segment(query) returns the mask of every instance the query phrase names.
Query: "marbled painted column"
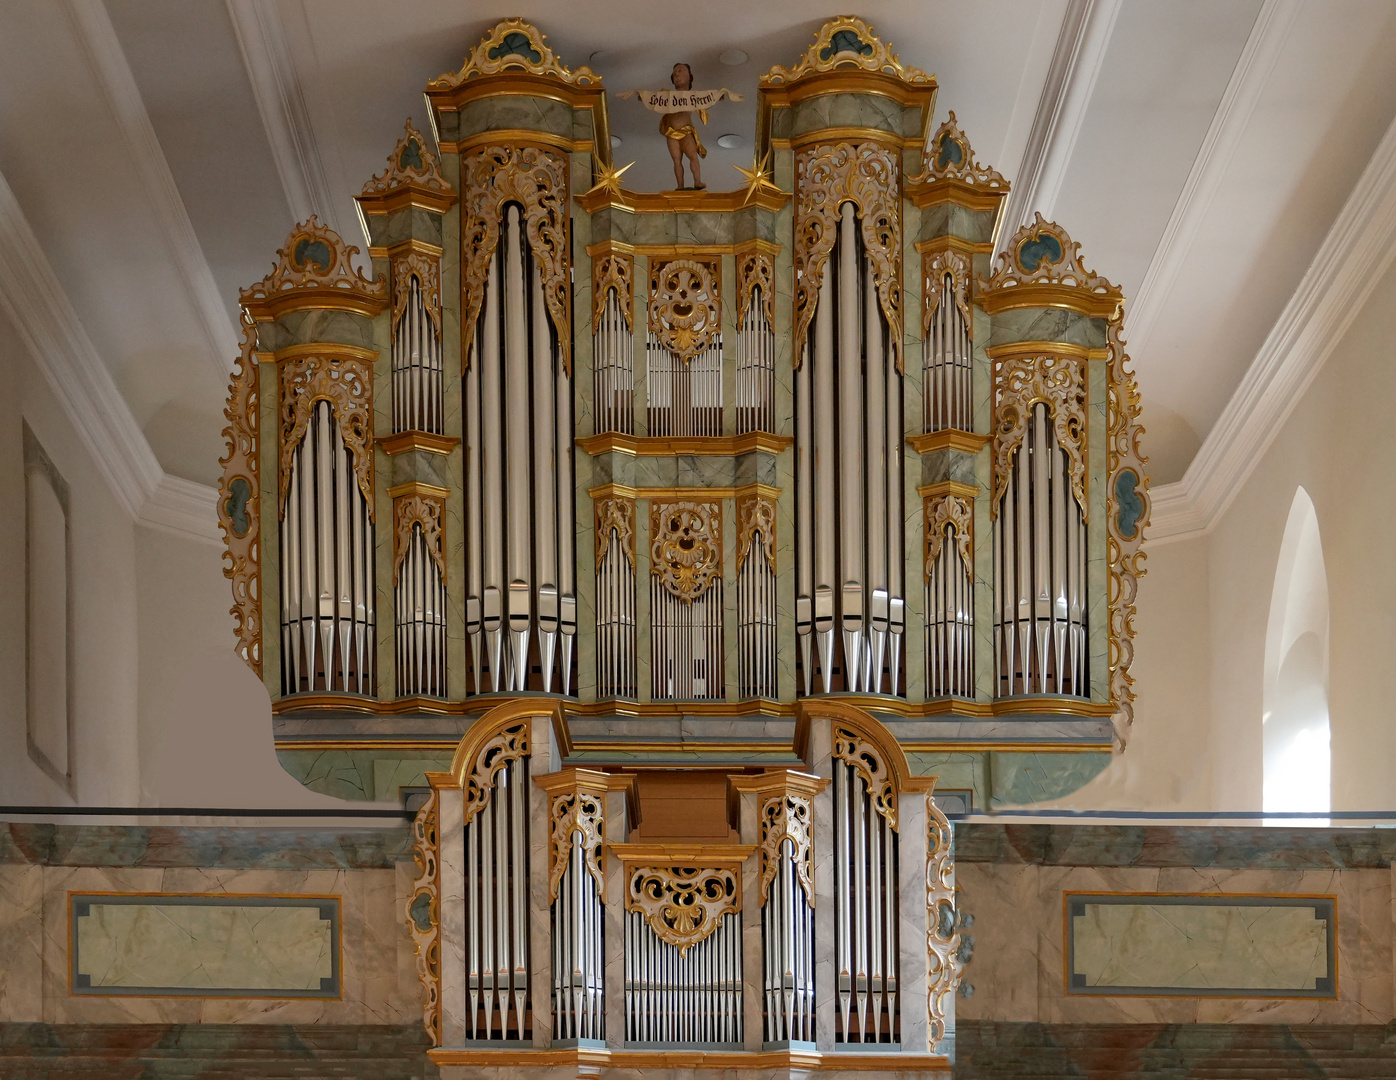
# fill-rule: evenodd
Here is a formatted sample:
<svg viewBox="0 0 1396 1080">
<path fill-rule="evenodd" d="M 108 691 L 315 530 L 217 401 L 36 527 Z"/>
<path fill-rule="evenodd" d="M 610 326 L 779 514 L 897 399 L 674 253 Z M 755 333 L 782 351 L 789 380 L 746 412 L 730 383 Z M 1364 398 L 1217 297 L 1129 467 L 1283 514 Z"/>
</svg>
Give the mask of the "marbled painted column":
<svg viewBox="0 0 1396 1080">
<path fill-rule="evenodd" d="M 898 840 L 899 998 L 902 1052 L 923 1053 L 928 1051 L 927 974 L 927 921 L 926 888 L 927 845 L 926 828 L 927 820 L 926 793 L 902 791 L 898 793 Z"/>
<path fill-rule="evenodd" d="M 814 821 L 813 852 L 815 893 L 814 924 L 816 1046 L 820 1052 L 832 1052 L 835 1047 L 834 1040 L 837 997 L 836 987 L 834 867 L 833 863 L 834 841 L 833 830 L 834 816 L 832 784 L 816 795 L 813 801 Z M 825 779 L 832 780 L 831 753 L 831 722 L 826 718 L 813 718 L 811 724 L 806 759 L 810 773 Z"/>
<path fill-rule="evenodd" d="M 620 859 L 603 848 L 604 904 L 604 962 L 603 983 L 606 1046 L 614 1049 L 623 1047 L 625 1039 L 625 1025 L 624 966 L 625 962 L 624 903 L 625 886 L 623 865 Z M 612 790 L 606 794 L 604 804 L 604 836 L 607 845 L 625 842 L 628 836 L 627 795 L 624 790 Z"/>
<path fill-rule="evenodd" d="M 552 983 L 552 957 L 549 888 L 550 810 L 548 792 L 531 782 L 527 787 L 529 831 L 529 890 L 530 996 L 532 1003 L 532 1038 L 534 1048 L 545 1049 L 551 1045 L 553 1024 L 550 990 Z M 557 757 L 551 715 L 545 714 L 531 718 L 529 771 L 532 776 L 543 776 L 556 770 Z"/>
<path fill-rule="evenodd" d="M 742 792 L 740 796 L 739 833 L 741 843 L 756 845 L 756 850 L 743 862 L 741 870 L 741 899 L 744 1048 L 748 1050 L 760 1050 L 763 1042 L 763 960 L 762 915 L 759 890 L 761 860 L 758 812 L 759 795 L 754 792 Z"/>
<path fill-rule="evenodd" d="M 467 1029 L 467 1000 L 465 947 L 465 887 L 466 873 L 463 838 L 464 794 L 450 773 L 432 773 L 428 777 L 438 796 L 438 830 L 440 887 L 438 901 L 440 928 L 441 1030 L 442 1045 L 448 1047 L 464 1045 Z"/>
</svg>

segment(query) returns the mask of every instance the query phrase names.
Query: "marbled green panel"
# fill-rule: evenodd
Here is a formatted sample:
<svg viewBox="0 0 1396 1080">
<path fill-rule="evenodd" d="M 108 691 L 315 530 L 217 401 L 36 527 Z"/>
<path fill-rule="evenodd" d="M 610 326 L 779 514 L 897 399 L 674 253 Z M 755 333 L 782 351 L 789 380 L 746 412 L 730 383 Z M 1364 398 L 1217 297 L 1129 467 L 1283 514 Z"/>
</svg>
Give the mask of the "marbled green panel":
<svg viewBox="0 0 1396 1080">
<path fill-rule="evenodd" d="M 373 324 L 373 320 L 353 312 L 322 310 L 302 310 L 285 314 L 271 322 L 258 324 L 258 348 L 263 351 L 278 351 L 294 345 L 313 343 L 338 343 L 369 349 L 376 348 Z"/>
<path fill-rule="evenodd" d="M 579 142 L 593 141 L 595 133 L 595 120 L 594 111 L 589 108 L 578 108 L 573 110 L 571 138 Z M 586 188 L 574 189 L 585 191 Z"/>
<path fill-rule="evenodd" d="M 829 128 L 855 127 L 877 129 L 900 137 L 904 132 L 903 107 L 887 98 L 875 95 L 838 93 L 816 96 L 791 105 L 788 134 L 791 138 Z M 919 122 L 920 111 L 913 108 L 914 112 Z"/>
<path fill-rule="evenodd" d="M 1079 789 L 1106 768 L 1113 756 L 1108 753 L 1087 752 L 1073 753 L 1037 753 L 997 752 L 990 757 L 991 790 L 989 807 L 996 808 L 1008 805 L 1026 805 L 1063 797 Z"/>
<path fill-rule="evenodd" d="M 972 454 L 953 449 L 944 449 L 921 454 L 919 483 L 925 485 L 938 483 L 949 480 L 973 486 L 978 483 L 978 459 L 981 454 Z M 915 453 L 911 452 L 913 474 L 915 470 Z"/>
<path fill-rule="evenodd" d="M 1046 341 L 1073 344 L 1089 348 L 1103 348 L 1106 344 L 1106 325 L 1104 320 L 1085 316 L 1076 312 L 1054 308 L 1022 308 L 1003 311 L 993 317 L 988 342 L 989 347 L 1025 341 Z"/>
<path fill-rule="evenodd" d="M 436 125 L 440 142 L 454 142 L 457 138 L 460 131 L 460 114 L 453 109 L 436 112 Z"/>
<path fill-rule="evenodd" d="M 409 239 L 415 239 L 443 247 L 443 215 L 418 207 L 405 207 L 389 214 L 363 214 L 368 226 L 371 246 L 377 248 L 391 247 Z"/>
<path fill-rule="evenodd" d="M 446 456 L 421 450 L 411 450 L 389 457 L 385 455 L 386 466 L 383 475 L 391 488 L 412 481 L 447 488 L 453 487 L 453 461 Z"/>
<path fill-rule="evenodd" d="M 952 236 L 976 243 L 987 243 L 992 242 L 995 216 L 992 211 L 976 211 L 954 204 L 942 203 L 924 208 L 919 230 L 915 239 L 922 241 L 942 236 Z"/>
<path fill-rule="evenodd" d="M 571 140 L 573 133 L 573 110 L 568 104 L 548 98 L 511 95 L 477 100 L 465 103 L 460 108 L 457 141 L 482 132 L 505 130 L 524 130 L 544 132 Z"/>
<path fill-rule="evenodd" d="M 973 792 L 974 807 L 981 808 L 988 805 L 989 787 L 989 774 L 988 753 L 941 753 L 914 751 L 907 754 L 909 764 L 913 773 L 918 776 L 936 776 L 936 789 L 967 789 Z"/>
<path fill-rule="evenodd" d="M 770 123 L 770 134 L 773 139 L 787 139 L 791 136 L 792 115 L 791 111 L 787 106 L 772 108 Z M 790 186 L 786 183 L 778 181 L 785 190 L 790 190 Z"/>
<path fill-rule="evenodd" d="M 399 786 L 425 786 L 424 771 L 448 771 L 451 756 L 448 750 L 440 758 L 372 750 L 300 750 L 278 747 L 277 756 L 284 770 L 309 790 L 351 801 L 397 801 L 397 791 L 385 792 L 379 787 L 378 780 L 381 762 L 386 780 Z M 409 763 L 400 768 L 396 763 L 401 761 Z"/>
</svg>

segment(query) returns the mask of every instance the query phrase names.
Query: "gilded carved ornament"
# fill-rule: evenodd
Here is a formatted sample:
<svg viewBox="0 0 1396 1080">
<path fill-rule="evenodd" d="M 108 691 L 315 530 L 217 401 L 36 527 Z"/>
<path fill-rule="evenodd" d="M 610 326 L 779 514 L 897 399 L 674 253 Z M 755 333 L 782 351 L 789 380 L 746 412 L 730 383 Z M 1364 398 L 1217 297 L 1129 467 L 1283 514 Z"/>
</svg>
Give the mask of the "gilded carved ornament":
<svg viewBox="0 0 1396 1080">
<path fill-rule="evenodd" d="M 865 783 L 872 807 L 885 818 L 890 829 L 897 831 L 897 798 L 891 768 L 873 743 L 854 730 L 835 723 L 832 730 L 833 738 L 832 757 L 852 766 Z"/>
<path fill-rule="evenodd" d="M 760 847 L 762 867 L 759 890 L 761 904 L 765 906 L 771 883 L 776 875 L 784 841 L 790 841 L 793 849 L 791 858 L 796 880 L 804 892 L 807 905 L 814 908 L 815 896 L 813 885 L 812 832 L 813 811 L 811 799 L 786 792 L 771 796 L 763 802 L 760 809 L 761 843 Z"/>
<path fill-rule="evenodd" d="M 374 513 L 372 486 L 372 368 L 367 360 L 351 356 L 327 356 L 305 355 L 283 361 L 280 366 L 280 514 L 284 518 L 295 450 L 305 435 L 315 401 L 324 400 L 330 403 L 340 436 L 351 453 L 360 488 L 372 521 Z"/>
<path fill-rule="evenodd" d="M 1143 533 L 1150 520 L 1152 503 L 1144 467 L 1149 460 L 1141 452 L 1140 398 L 1124 347 L 1121 319 L 1110 321 L 1107 339 L 1109 347 L 1107 425 L 1107 541 L 1109 634 L 1109 662 L 1111 701 L 1116 705 L 1115 728 L 1122 747 L 1133 721 L 1134 683 L 1130 670 L 1134 654 L 1134 620 L 1138 579 L 1144 575 Z"/>
<path fill-rule="evenodd" d="M 473 341 L 487 283 L 490 263 L 495 254 L 503 227 L 504 204 L 516 200 L 523 208 L 523 225 L 529 247 L 537 261 L 549 314 L 556 330 L 567 374 L 571 375 L 570 342 L 571 298 L 568 237 L 568 189 L 566 157 L 554 151 L 531 145 L 485 146 L 461 155 L 462 188 L 463 341 Z"/>
<path fill-rule="evenodd" d="M 996 170 L 976 162 L 968 139 L 959 126 L 954 112 L 950 110 L 948 120 L 938 128 L 926 145 L 923 173 L 916 181 L 954 180 L 992 191 L 1008 191 L 1008 181 Z"/>
<path fill-rule="evenodd" d="M 483 744 L 477 754 L 464 783 L 464 824 L 468 825 L 478 813 L 487 806 L 494 788 L 497 774 L 513 762 L 530 755 L 530 720 L 526 718 L 509 725 Z"/>
<path fill-rule="evenodd" d="M 838 233 L 842 203 L 850 200 L 857 210 L 865 252 L 872 264 L 881 309 L 888 325 L 890 345 L 899 375 L 905 373 L 902 352 L 902 295 L 900 279 L 901 243 L 900 195 L 901 187 L 899 156 L 896 151 L 875 143 L 845 142 L 812 146 L 796 154 L 796 201 L 793 256 L 796 281 L 794 359 L 798 370 L 817 303 L 823 275 Z"/>
<path fill-rule="evenodd" d="M 608 291 L 615 290 L 618 306 L 628 329 L 633 333 L 634 273 L 633 256 L 620 252 L 605 252 L 593 258 L 593 330 L 599 325 L 605 307 Z"/>
<path fill-rule="evenodd" d="M 927 498 L 925 505 L 925 535 L 926 551 L 925 568 L 926 580 L 930 582 L 933 565 L 941 553 L 946 532 L 953 529 L 957 549 L 969 581 L 974 581 L 972 546 L 973 505 L 970 500 L 958 495 L 946 494 Z"/>
<path fill-rule="evenodd" d="M 665 503 L 651 500 L 651 551 L 652 573 L 660 578 L 661 585 L 673 595 L 689 604 L 701 597 L 721 574 L 721 503 L 716 501 L 688 501 Z"/>
<path fill-rule="evenodd" d="M 760 78 L 760 86 L 787 85 L 815 72 L 824 72 L 849 67 L 891 75 L 909 83 L 933 84 L 934 80 L 918 69 L 903 65 L 892 51 L 891 44 L 880 41 L 869 24 L 856 17 L 845 16 L 828 20 L 819 31 L 815 41 L 792 69 L 777 65 Z"/>
<path fill-rule="evenodd" d="M 961 938 L 956 907 L 952 847 L 953 834 L 950 823 L 933 798 L 928 798 L 927 843 L 928 857 L 926 875 L 927 894 L 928 1000 L 929 1039 L 932 1049 L 945 1038 L 947 1021 L 964 966 L 960 953 Z"/>
<path fill-rule="evenodd" d="M 414 528 L 421 528 L 427 550 L 444 582 L 446 574 L 444 563 L 443 538 L 444 500 L 433 496 L 417 494 L 396 498 L 394 505 L 394 554 L 393 585 L 397 587 L 401 566 L 408 553 Z"/>
<path fill-rule="evenodd" d="M 962 318 L 969 337 L 973 339 L 973 319 L 970 309 L 971 268 L 967 259 L 957 252 L 950 250 L 923 253 L 923 333 L 929 334 L 932 320 L 940 304 L 943 285 L 946 278 L 950 278 L 953 301 Z"/>
<path fill-rule="evenodd" d="M 595 504 L 596 526 L 596 565 L 600 568 L 608 552 L 613 532 L 633 572 L 635 561 L 635 503 L 633 499 L 621 496 L 608 496 L 597 500 Z"/>
<path fill-rule="evenodd" d="M 1081 510 L 1083 522 L 1090 517 L 1085 492 L 1086 410 L 1087 394 L 1082 361 L 1071 357 L 1043 355 L 1035 357 L 1013 357 L 996 362 L 993 440 L 994 486 L 991 515 L 996 516 L 1013 468 L 1013 456 L 1022 444 L 1034 404 L 1045 403 L 1051 416 L 1057 444 L 1067 455 L 1073 494 Z"/>
<path fill-rule="evenodd" d="M 256 306 L 293 290 L 305 288 L 325 289 L 337 292 L 362 294 L 372 299 L 387 301 L 387 282 L 382 277 L 369 281 L 352 266 L 352 258 L 360 251 L 356 246 L 348 245 L 330 228 L 320 225 L 313 214 L 308 221 L 295 227 L 282 248 L 278 250 L 278 260 L 270 273 L 259 282 L 240 291 L 240 302 L 245 306 Z"/>
<path fill-rule="evenodd" d="M 262 673 L 260 571 L 260 476 L 258 363 L 256 357 L 256 331 L 254 321 L 244 311 L 242 319 L 243 340 L 239 357 L 235 360 L 224 413 L 229 423 L 223 430 L 228 452 L 220 460 L 223 470 L 219 491 L 218 516 L 225 544 L 223 573 L 232 581 L 234 627 L 237 643 L 235 650 L 260 679 Z"/>
<path fill-rule="evenodd" d="M 1024 226 L 1015 234 L 999 257 L 997 266 L 989 280 L 980 283 L 983 291 L 1003 291 L 1030 285 L 1046 285 L 1082 291 L 1113 302 L 1113 310 L 1117 316 L 1123 299 L 1119 289 L 1103 277 L 1087 269 L 1081 261 L 1079 243 L 1072 240 L 1063 228 L 1044 219 L 1040 213 L 1036 213 L 1034 222 Z"/>
<path fill-rule="evenodd" d="M 652 264 L 648 313 L 649 328 L 663 347 L 685 363 L 709 347 L 720 330 L 721 310 L 719 286 L 720 268 L 718 262 L 693 258 L 679 258 L 664 262 L 656 261 Z"/>
<path fill-rule="evenodd" d="M 434 1047 L 441 1044 L 440 951 L 440 894 L 438 860 L 438 794 L 432 790 L 414 818 L 412 826 L 413 844 L 413 858 L 417 873 L 405 910 L 409 930 L 413 940 L 418 976 L 425 992 L 426 1001 L 423 1011 L 423 1025 Z"/>
<path fill-rule="evenodd" d="M 740 911 L 740 889 L 737 874 L 729 869 L 666 867 L 638 867 L 631 872 L 626 891 L 625 910 L 640 912 L 656 936 L 664 943 L 679 948 L 681 955 L 716 931 L 726 913 Z"/>
<path fill-rule="evenodd" d="M 601 86 L 601 78 L 585 66 L 572 71 L 562 64 L 545 42 L 546 38 L 536 27 L 522 19 L 505 19 L 497 24 L 471 52 L 458 72 L 444 74 L 428 83 L 428 90 L 454 89 L 470 78 L 510 71 L 523 71 L 530 74 L 552 76 L 570 84 L 582 86 Z"/>
<path fill-rule="evenodd" d="M 438 341 L 442 333 L 442 316 L 440 286 L 440 258 L 421 252 L 409 252 L 390 260 L 390 274 L 393 284 L 393 303 L 391 325 L 395 334 L 407 305 L 411 290 L 410 285 L 413 278 L 417 279 L 424 307 L 433 324 Z"/>
<path fill-rule="evenodd" d="M 415 186 L 452 195 L 453 189 L 440 172 L 437 160 L 428 148 L 426 141 L 407 118 L 404 134 L 388 157 L 388 168 L 383 173 L 370 178 L 362 192 L 363 196 L 381 195 L 402 187 Z"/>
<path fill-rule="evenodd" d="M 738 530 L 737 570 L 740 574 L 758 534 L 760 534 L 760 549 L 763 554 L 772 574 L 776 573 L 775 541 L 776 523 L 776 506 L 772 500 L 758 491 L 740 497 L 736 503 Z"/>
<path fill-rule="evenodd" d="M 744 327 L 754 294 L 759 289 L 763 308 L 769 327 L 774 328 L 774 272 L 773 259 L 769 252 L 757 250 L 739 256 L 736 265 L 736 274 L 738 286 L 738 307 L 736 324 L 739 330 Z"/>
<path fill-rule="evenodd" d="M 594 880 L 598 896 L 603 895 L 604 885 L 602 866 L 602 853 L 604 818 L 601 800 L 590 792 L 578 791 L 557 795 L 552 800 L 550 810 L 551 829 L 550 834 L 551 852 L 549 876 L 549 899 L 556 902 L 560 882 L 571 860 L 573 835 L 580 835 L 583 866 L 578 868 L 590 874 Z"/>
</svg>

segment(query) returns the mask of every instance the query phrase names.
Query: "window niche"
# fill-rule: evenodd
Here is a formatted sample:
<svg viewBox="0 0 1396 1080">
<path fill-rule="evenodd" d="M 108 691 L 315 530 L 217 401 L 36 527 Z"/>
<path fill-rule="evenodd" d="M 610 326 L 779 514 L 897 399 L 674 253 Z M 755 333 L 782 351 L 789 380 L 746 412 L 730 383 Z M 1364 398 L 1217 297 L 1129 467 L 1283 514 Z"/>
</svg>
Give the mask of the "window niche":
<svg viewBox="0 0 1396 1080">
<path fill-rule="evenodd" d="M 71 550 L 68 523 L 70 489 L 26 422 L 23 426 L 26 540 L 25 561 L 26 713 L 28 755 L 48 776 L 72 793 L 71 597 Z"/>
</svg>

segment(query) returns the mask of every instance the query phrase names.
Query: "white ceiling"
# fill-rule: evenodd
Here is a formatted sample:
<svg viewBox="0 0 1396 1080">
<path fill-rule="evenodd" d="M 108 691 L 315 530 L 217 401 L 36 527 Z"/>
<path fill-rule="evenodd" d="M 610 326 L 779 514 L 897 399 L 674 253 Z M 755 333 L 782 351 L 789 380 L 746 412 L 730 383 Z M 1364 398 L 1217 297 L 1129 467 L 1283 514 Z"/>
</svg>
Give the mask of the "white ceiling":
<svg viewBox="0 0 1396 1080">
<path fill-rule="evenodd" d="M 665 85 L 672 62 L 690 61 L 700 85 L 727 85 L 747 99 L 712 110 L 703 172 L 712 189 L 735 187 L 751 156 L 757 77 L 771 65 L 795 61 L 827 14 L 800 2 L 710 0 L 699 8 L 655 0 L 536 2 L 505 10 L 442 0 L 387 5 L 378 0 L 42 0 L 0 6 L 0 172 L 113 383 L 166 474 L 209 485 L 217 480 L 225 375 L 232 361 L 237 288 L 263 276 L 295 218 L 314 211 L 362 245 L 350 198 L 382 166 L 406 115 L 425 127 L 424 83 L 459 64 L 496 18 L 519 14 L 538 24 L 565 63 L 595 67 L 611 91 Z M 960 3 L 880 0 L 858 10 L 907 62 L 938 75 L 938 120 L 953 108 L 981 159 L 1020 183 L 1019 212 L 1046 211 L 1081 241 L 1087 264 L 1123 286 L 1156 484 L 1179 480 L 1243 381 L 1396 115 L 1396 8 L 1389 0 L 1060 0 Z M 673 176 L 655 117 L 632 100 L 609 103 L 619 162 L 636 161 L 625 182 L 637 190 L 669 187 Z M 750 55 L 742 66 L 723 66 L 718 55 L 736 46 Z M 742 136 L 738 149 L 718 148 L 723 133 Z"/>
</svg>

